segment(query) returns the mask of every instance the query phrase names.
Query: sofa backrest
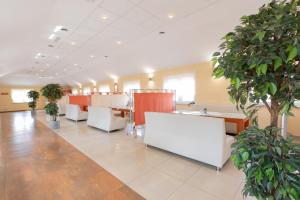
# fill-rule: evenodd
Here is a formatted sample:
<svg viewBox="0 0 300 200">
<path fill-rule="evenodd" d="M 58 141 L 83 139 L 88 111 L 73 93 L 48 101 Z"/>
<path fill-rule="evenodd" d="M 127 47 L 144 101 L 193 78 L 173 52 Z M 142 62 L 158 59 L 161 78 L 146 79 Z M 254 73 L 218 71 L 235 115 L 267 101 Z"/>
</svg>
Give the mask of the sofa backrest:
<svg viewBox="0 0 300 200">
<path fill-rule="evenodd" d="M 123 108 L 127 106 L 129 102 L 129 98 L 127 95 L 123 94 L 105 95 L 99 95 L 97 94 L 92 96 L 92 101 L 91 105 L 94 106 L 108 107 L 119 108 Z"/>
<path fill-rule="evenodd" d="M 113 116 L 112 111 L 112 109 L 110 108 L 98 106 L 90 106 L 88 109 L 88 123 L 96 123 L 100 124 L 104 126 L 109 126 L 111 122 Z"/>
<path fill-rule="evenodd" d="M 66 115 L 69 116 L 78 116 L 78 115 L 81 111 L 80 107 L 79 105 L 71 104 L 67 104 L 66 107 Z"/>
<path fill-rule="evenodd" d="M 144 141 L 147 144 L 169 151 L 216 166 L 223 166 L 223 160 L 225 144 L 225 126 L 224 119 L 220 118 L 197 116 L 181 114 L 167 113 L 160 113 L 148 112 L 145 114 L 146 120 L 146 125 Z"/>
</svg>

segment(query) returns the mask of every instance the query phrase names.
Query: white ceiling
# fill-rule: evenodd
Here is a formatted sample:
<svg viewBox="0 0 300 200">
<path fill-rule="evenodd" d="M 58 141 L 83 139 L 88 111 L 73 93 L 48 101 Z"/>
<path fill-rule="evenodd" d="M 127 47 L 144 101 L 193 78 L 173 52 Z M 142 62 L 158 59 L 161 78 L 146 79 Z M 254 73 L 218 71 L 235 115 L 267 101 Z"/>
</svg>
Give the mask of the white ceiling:
<svg viewBox="0 0 300 200">
<path fill-rule="evenodd" d="M 38 85 L 53 82 L 72 85 L 78 83 L 85 83 L 91 80 L 100 80 L 109 79 L 111 75 L 120 76 L 144 72 L 146 68 L 158 69 L 196 63 L 209 60 L 211 53 L 217 50 L 221 37 L 239 23 L 239 19 L 242 15 L 255 13 L 261 5 L 270 0 L 137 0 L 11 0 L 3 1 L 0 10 L 0 40 L 1 44 L 0 59 L 0 84 L 23 85 Z M 58 24 L 70 30 L 69 32 L 59 31 L 56 35 L 62 38 L 57 42 L 47 39 Z M 39 52 L 42 56 L 34 58 Z M 175 16 L 170 20 L 169 15 Z M 163 30 L 165 34 L 159 34 Z M 116 43 L 121 40 L 121 44 Z M 104 15 L 107 19 L 103 20 Z"/>
</svg>

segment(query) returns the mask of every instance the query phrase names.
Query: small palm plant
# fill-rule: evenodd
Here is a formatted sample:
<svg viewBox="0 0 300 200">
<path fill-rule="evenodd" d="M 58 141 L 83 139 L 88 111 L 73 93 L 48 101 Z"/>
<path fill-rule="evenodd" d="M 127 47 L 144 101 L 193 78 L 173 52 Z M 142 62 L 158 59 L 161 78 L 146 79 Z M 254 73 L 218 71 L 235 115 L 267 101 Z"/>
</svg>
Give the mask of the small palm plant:
<svg viewBox="0 0 300 200">
<path fill-rule="evenodd" d="M 27 97 L 31 99 L 30 103 L 29 101 L 28 104 L 29 108 L 31 108 L 33 112 L 34 111 L 35 111 L 37 106 L 37 102 L 39 98 L 39 92 L 38 92 L 34 90 L 30 90 L 27 95 L 29 96 Z"/>
<path fill-rule="evenodd" d="M 52 117 L 52 121 L 57 121 L 58 111 L 57 101 L 62 98 L 63 94 L 64 94 L 62 88 L 59 84 L 48 84 L 41 89 L 42 95 L 47 98 L 48 102 L 45 108 L 46 113 Z"/>
</svg>

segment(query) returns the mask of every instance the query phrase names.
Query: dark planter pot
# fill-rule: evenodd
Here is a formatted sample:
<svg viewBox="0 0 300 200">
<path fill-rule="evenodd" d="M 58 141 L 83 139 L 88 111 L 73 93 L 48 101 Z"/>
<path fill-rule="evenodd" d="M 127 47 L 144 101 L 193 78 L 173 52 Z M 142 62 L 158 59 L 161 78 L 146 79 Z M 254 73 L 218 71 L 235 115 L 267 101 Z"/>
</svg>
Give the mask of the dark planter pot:
<svg viewBox="0 0 300 200">
<path fill-rule="evenodd" d="M 60 127 L 60 121 L 56 121 L 50 120 L 49 123 L 50 128 L 55 129 L 59 129 Z"/>
<path fill-rule="evenodd" d="M 37 111 L 35 110 L 31 110 L 31 116 L 34 117 L 37 115 Z"/>
</svg>

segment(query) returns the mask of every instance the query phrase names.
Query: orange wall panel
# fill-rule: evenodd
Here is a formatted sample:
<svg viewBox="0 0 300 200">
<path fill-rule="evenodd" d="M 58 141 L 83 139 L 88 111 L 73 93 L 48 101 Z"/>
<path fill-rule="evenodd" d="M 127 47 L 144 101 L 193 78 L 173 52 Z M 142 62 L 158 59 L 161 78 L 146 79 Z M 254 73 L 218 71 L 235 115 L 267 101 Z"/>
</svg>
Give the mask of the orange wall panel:
<svg viewBox="0 0 300 200">
<path fill-rule="evenodd" d="M 69 103 L 72 104 L 79 105 L 82 110 L 84 110 L 84 107 L 90 106 L 91 104 L 91 95 L 86 96 L 82 95 L 77 95 L 79 96 L 69 96 Z"/>
<path fill-rule="evenodd" d="M 135 93 L 134 96 L 134 117 L 135 125 L 143 125 L 145 122 L 145 118 L 144 113 L 147 112 L 173 112 L 174 110 L 174 94 L 172 93 Z"/>
</svg>

